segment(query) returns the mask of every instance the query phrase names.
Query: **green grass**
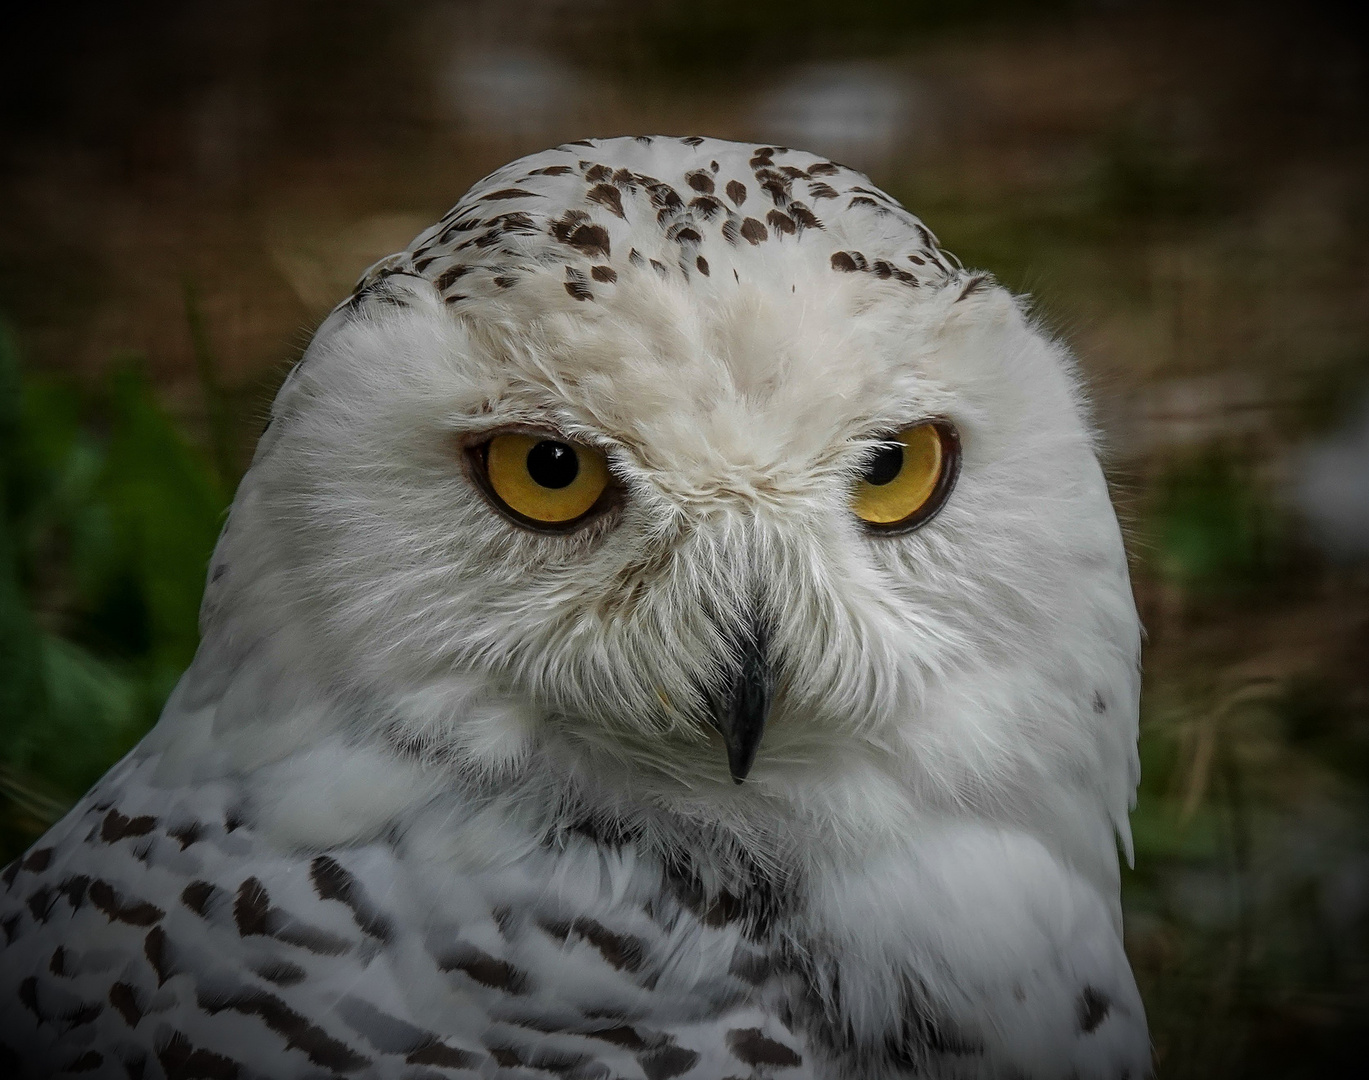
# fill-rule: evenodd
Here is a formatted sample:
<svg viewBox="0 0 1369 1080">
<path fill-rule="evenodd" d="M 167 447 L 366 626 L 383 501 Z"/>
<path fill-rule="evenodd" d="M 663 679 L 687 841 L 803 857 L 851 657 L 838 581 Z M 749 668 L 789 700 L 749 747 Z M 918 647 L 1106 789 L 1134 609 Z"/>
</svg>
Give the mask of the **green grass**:
<svg viewBox="0 0 1369 1080">
<path fill-rule="evenodd" d="M 175 681 L 195 654 L 200 593 L 227 497 L 218 477 L 158 403 L 150 382 L 136 358 L 122 361 L 90 392 L 67 380 L 24 373 L 10 336 L 0 333 L 0 646 L 0 862 L 22 850 L 150 728 Z"/>
</svg>

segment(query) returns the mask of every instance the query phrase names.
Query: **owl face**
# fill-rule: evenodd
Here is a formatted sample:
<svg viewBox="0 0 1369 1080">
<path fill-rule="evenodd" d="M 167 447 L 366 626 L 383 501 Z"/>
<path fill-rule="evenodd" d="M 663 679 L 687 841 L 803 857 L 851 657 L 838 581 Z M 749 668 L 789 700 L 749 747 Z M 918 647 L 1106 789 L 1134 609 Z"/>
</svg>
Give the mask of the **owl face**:
<svg viewBox="0 0 1369 1080">
<path fill-rule="evenodd" d="M 960 271 L 919 222 L 858 174 L 800 152 L 702 140 L 620 140 L 571 145 L 513 163 L 481 183 L 407 250 L 376 265 L 322 328 L 282 392 L 215 562 L 227 568 L 206 595 L 207 635 L 232 622 L 237 637 L 288 636 L 306 668 L 343 700 L 364 702 L 384 737 L 492 778 L 516 774 L 540 753 L 659 797 L 708 805 L 821 791 L 834 800 L 849 782 L 924 806 L 1037 807 L 1063 788 L 1125 819 L 1125 781 L 1134 733 L 1138 631 L 1123 549 L 1067 357 L 988 279 Z"/>
</svg>

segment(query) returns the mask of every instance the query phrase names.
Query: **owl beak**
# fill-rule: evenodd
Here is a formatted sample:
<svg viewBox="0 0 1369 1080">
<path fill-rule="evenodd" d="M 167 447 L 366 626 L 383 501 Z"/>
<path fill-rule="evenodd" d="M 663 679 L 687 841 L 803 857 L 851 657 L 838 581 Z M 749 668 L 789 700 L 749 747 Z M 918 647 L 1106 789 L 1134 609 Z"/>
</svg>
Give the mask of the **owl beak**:
<svg viewBox="0 0 1369 1080">
<path fill-rule="evenodd" d="M 727 750 L 729 770 L 735 783 L 741 784 L 751 770 L 764 729 L 773 696 L 774 678 L 766 653 L 767 635 L 760 622 L 754 622 L 748 632 L 741 635 L 734 645 L 735 667 L 730 683 L 723 686 L 720 693 L 712 695 L 711 721 L 722 736 Z"/>
</svg>

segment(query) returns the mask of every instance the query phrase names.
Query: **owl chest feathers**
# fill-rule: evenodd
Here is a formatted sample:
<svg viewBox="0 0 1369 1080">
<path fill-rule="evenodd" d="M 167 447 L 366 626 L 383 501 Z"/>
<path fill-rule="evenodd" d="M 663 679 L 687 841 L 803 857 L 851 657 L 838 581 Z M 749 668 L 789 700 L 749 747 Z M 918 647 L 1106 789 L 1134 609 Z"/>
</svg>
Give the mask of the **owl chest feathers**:
<svg viewBox="0 0 1369 1080">
<path fill-rule="evenodd" d="M 184 1054 L 200 1053 L 280 1077 L 283 1061 L 379 1076 L 428 1059 L 478 1070 L 482 1063 L 593 1062 L 624 1076 L 789 1076 L 993 1076 L 1024 1063 L 1029 1075 L 1138 1076 L 1146 1053 L 1140 1006 L 1105 905 L 1038 843 L 990 829 L 947 828 L 826 872 L 783 873 L 784 861 L 688 831 L 669 838 L 566 815 L 552 831 L 493 802 L 480 806 L 433 798 L 368 841 L 281 847 L 240 777 L 164 787 L 167 762 L 156 752 L 130 758 L 94 790 L 55 834 L 7 872 L 3 899 L 7 971 L 0 1012 L 6 1038 L 50 1064 L 66 1052 L 73 1030 L 98 1053 Z"/>
</svg>

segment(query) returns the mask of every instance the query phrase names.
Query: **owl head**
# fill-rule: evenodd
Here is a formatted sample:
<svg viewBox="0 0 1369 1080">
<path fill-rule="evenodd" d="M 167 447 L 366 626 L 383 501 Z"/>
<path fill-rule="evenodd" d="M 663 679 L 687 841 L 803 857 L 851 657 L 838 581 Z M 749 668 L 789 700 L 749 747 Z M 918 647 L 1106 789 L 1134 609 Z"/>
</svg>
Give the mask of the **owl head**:
<svg viewBox="0 0 1369 1080">
<path fill-rule="evenodd" d="M 202 698 L 222 672 L 261 668 L 219 719 L 265 711 L 293 730 L 341 729 L 485 786 L 571 773 L 628 802 L 709 818 L 796 813 L 820 825 L 969 812 L 1066 837 L 1082 861 L 1107 861 L 1134 787 L 1139 631 L 1123 548 L 1072 362 L 1003 288 L 958 266 L 921 222 L 859 174 L 808 152 L 703 139 L 651 137 L 576 142 L 514 162 L 481 181 L 440 221 L 372 269 L 324 323 L 282 389 L 215 555 L 203 612 Z"/>
</svg>

